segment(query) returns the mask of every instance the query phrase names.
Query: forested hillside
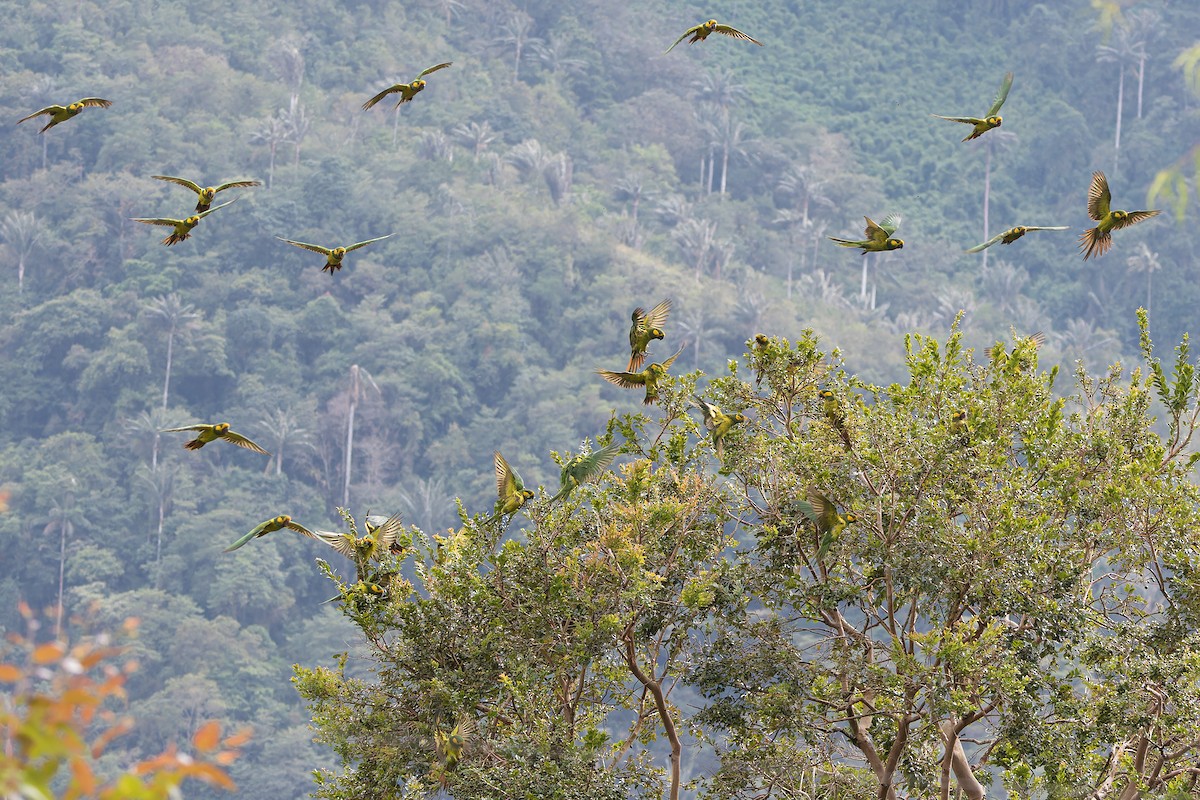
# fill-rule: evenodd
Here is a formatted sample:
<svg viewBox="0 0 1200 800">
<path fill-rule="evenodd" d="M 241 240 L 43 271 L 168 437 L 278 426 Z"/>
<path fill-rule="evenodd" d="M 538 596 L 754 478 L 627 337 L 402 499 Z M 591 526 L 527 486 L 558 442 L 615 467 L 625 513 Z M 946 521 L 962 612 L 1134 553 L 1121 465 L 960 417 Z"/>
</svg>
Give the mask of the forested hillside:
<svg viewBox="0 0 1200 800">
<path fill-rule="evenodd" d="M 333 752 L 311 742 L 310 714 L 289 682 L 292 664 L 327 665 L 362 642 L 314 558 L 351 577 L 355 567 L 320 543 L 284 531 L 221 553 L 258 523 L 284 513 L 312 529 L 345 530 L 338 506 L 356 515 L 399 513 L 427 537 L 461 528 L 460 514 L 490 513 L 496 498 L 492 451 L 500 450 L 533 487 L 555 492 L 561 459 L 641 407 L 641 394 L 607 384 L 594 371 L 625 369 L 631 310 L 673 300 L 659 359 L 686 345 L 671 371 L 729 377 L 734 358 L 749 381 L 748 343 L 759 333 L 798 341 L 814 331 L 828 358 L 814 376 L 882 385 L 913 380 L 903 334 L 917 331 L 945 341 L 959 313 L 961 342 L 982 364 L 993 341 L 1044 331 L 1041 365 L 1085 363 L 1094 373 L 1143 356 L 1135 309 L 1146 307 L 1155 341 L 1176 343 L 1191 326 L 1197 304 L 1195 203 L 1116 233 L 1112 252 L 1085 262 L 1078 249 L 1093 170 L 1107 173 L 1116 208 L 1146 209 L 1155 174 L 1180 162 L 1198 142 L 1195 60 L 1180 59 L 1200 37 L 1200 5 L 1176 2 L 920 0 L 897 4 L 812 0 L 696 4 L 574 0 L 302 0 L 268 7 L 246 0 L 0 0 L 0 406 L 0 629 L 19 629 L 18 601 L 116 628 L 129 615 L 141 620 L 128 708 L 142 723 L 105 757 L 119 764 L 190 737 L 206 718 L 257 729 L 232 771 L 245 798 L 305 797 L 315 768 L 336 768 Z M 191 215 L 196 195 L 153 176 L 185 176 L 203 186 L 247 178 L 263 185 L 224 191 L 186 241 L 162 247 L 168 229 L 130 220 Z M 270 457 L 215 442 L 193 453 L 168 428 L 221 420 L 262 445 Z M 897 212 L 904 249 L 862 256 L 827 239 L 860 238 L 864 215 L 877 220 Z M 981 115 L 1009 70 L 1016 74 L 1000 128 L 964 144 L 965 127 L 929 115 Z M 721 36 L 663 53 L 681 32 L 712 14 L 762 41 L 763 47 Z M 412 102 L 361 108 L 376 92 L 447 60 Z M 43 107 L 89 97 L 112 100 L 39 134 L 46 117 L 13 124 Z M 323 257 L 279 240 L 346 246 L 385 235 L 325 273 Z M 969 255 L 963 251 L 1014 225 L 1070 226 Z M 724 545 L 718 536 L 693 565 L 712 570 Z M 750 398 L 729 387 L 718 400 L 746 411 Z M 699 472 L 720 466 L 689 456 L 673 466 Z"/>
</svg>

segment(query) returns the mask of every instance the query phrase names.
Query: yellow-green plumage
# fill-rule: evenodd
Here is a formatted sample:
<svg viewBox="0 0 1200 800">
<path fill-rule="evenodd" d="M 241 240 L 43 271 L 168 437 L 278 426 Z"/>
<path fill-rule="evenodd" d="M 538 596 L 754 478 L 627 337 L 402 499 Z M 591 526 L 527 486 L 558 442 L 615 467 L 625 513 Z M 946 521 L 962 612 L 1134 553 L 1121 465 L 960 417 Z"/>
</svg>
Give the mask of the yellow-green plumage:
<svg viewBox="0 0 1200 800">
<path fill-rule="evenodd" d="M 806 492 L 806 499 L 799 501 L 798 505 L 802 513 L 814 524 L 819 540 L 815 558 L 818 561 L 822 560 L 847 526 L 858 521 L 858 516 L 852 513 L 839 514 L 834 503 L 814 488 L 810 486 Z"/>
<path fill-rule="evenodd" d="M 1069 226 L 1016 226 L 1006 230 L 983 243 L 965 250 L 966 253 L 978 253 L 998 243 L 1011 244 L 1031 231 L 1041 231 L 1045 230 L 1056 231 L 1067 230 Z"/>
<path fill-rule="evenodd" d="M 384 236 L 374 238 L 343 247 L 330 248 L 277 237 L 280 240 L 295 246 L 326 256 L 326 262 L 321 271 L 328 271 L 331 275 L 336 271 L 341 269 L 343 260 L 346 254 L 375 242 L 383 240 L 396 234 L 392 233 Z"/>
<path fill-rule="evenodd" d="M 881 223 L 877 223 L 868 217 L 864 217 L 866 223 L 864 240 L 851 240 L 834 237 L 828 237 L 840 246 L 861 248 L 863 255 L 869 252 L 878 252 L 889 251 L 904 248 L 904 241 L 893 236 L 901 221 L 901 216 L 894 214 L 890 214 L 884 218 Z"/>
<path fill-rule="evenodd" d="M 312 531 L 309 535 L 330 546 L 355 563 L 358 580 L 363 581 L 373 575 L 372 564 L 379 561 L 386 554 L 393 552 L 397 542 L 398 536 L 403 527 L 402 519 L 399 513 L 386 518 L 370 515 L 365 518 L 366 535 L 357 538 L 353 532 L 340 532 L 321 530 Z"/>
<path fill-rule="evenodd" d="M 107 108 L 113 105 L 111 101 L 100 98 L 84 98 L 67 106 L 51 105 L 18 120 L 17 124 L 42 115 L 48 115 L 50 120 L 38 133 L 44 133 L 49 129 L 72 118 L 82 112 L 84 108 L 93 107 Z"/>
<path fill-rule="evenodd" d="M 238 549 L 251 540 L 285 528 L 295 531 L 311 538 L 315 538 L 314 533 L 298 523 L 294 522 L 289 515 L 280 515 L 263 522 L 258 525 L 234 543 L 225 549 L 225 552 L 230 552 Z"/>
<path fill-rule="evenodd" d="M 198 201 L 194 211 L 201 212 L 209 210 L 216 193 L 232 188 L 251 187 L 261 186 L 261 182 L 252 180 L 240 180 L 227 182 L 216 186 L 203 187 L 187 179 L 171 176 L 153 175 L 152 178 L 176 184 L 187 188 L 197 194 Z"/>
<path fill-rule="evenodd" d="M 626 371 L 631 372 L 640 370 L 645 360 L 649 344 L 656 339 L 662 340 L 665 335 L 662 329 L 669 314 L 672 301 L 666 298 L 647 312 L 641 307 L 635 308 L 632 314 L 632 323 L 629 335 L 631 355 Z"/>
<path fill-rule="evenodd" d="M 689 28 L 664 52 L 668 53 L 684 40 L 691 36 L 690 44 L 705 40 L 714 32 L 753 43 L 761 47 L 762 43 L 739 30 L 727 25 L 718 23 L 715 19 L 711 19 Z"/>
<path fill-rule="evenodd" d="M 1119 230 L 1155 216 L 1162 212 L 1156 210 L 1128 211 L 1111 209 L 1111 194 L 1106 177 L 1102 171 L 1095 171 L 1093 175 L 1088 194 L 1088 216 L 1099 224 L 1095 227 L 1084 231 L 1079 240 L 1085 261 L 1093 256 L 1100 257 L 1107 253 L 1112 244 L 1111 231 Z"/>
<path fill-rule="evenodd" d="M 618 442 L 613 442 L 600 449 L 589 453 L 576 455 L 567 461 L 562 468 L 560 478 L 560 491 L 549 501 L 552 503 L 564 498 L 577 487 L 598 477 L 611 463 L 619 452 L 620 446 Z"/>
<path fill-rule="evenodd" d="M 409 83 L 395 84 L 383 90 L 363 104 L 363 110 L 369 109 L 391 94 L 396 94 L 400 96 L 396 106 L 409 102 L 419 93 L 424 90 L 426 83 L 423 79 L 428 74 L 451 66 L 453 62 L 444 62 L 423 70 L 414 80 Z"/>
<path fill-rule="evenodd" d="M 1014 76 L 1012 72 L 1007 72 L 1003 80 L 1000 89 L 992 105 L 983 117 L 954 117 L 931 114 L 937 118 L 972 125 L 972 130 L 962 141 L 966 141 L 977 138 L 988 131 L 1001 126 L 1003 121 L 999 111 L 1006 99 L 1011 88 Z"/>
<path fill-rule="evenodd" d="M 717 457 L 722 461 L 724 454 L 724 441 L 726 436 L 734 426 L 746 423 L 746 417 L 740 413 L 732 415 L 725 414 L 717 405 L 708 402 L 697 396 L 693 395 L 692 400 L 695 406 L 701 410 L 705 427 L 711 434 Z"/>
<path fill-rule="evenodd" d="M 838 433 L 847 451 L 852 450 L 852 442 L 847 428 L 845 412 L 837 398 L 831 390 L 826 389 L 820 392 L 822 413 L 827 421 Z"/>
<path fill-rule="evenodd" d="M 494 454 L 494 467 L 496 476 L 498 498 L 495 505 L 495 513 L 487 520 L 489 524 L 508 515 L 516 513 L 526 502 L 534 497 L 534 492 L 526 488 L 518 473 L 512 468 L 497 450 Z"/>
<path fill-rule="evenodd" d="M 265 455 L 271 455 L 266 450 L 249 439 L 231 430 L 228 422 L 212 424 L 203 423 L 163 430 L 160 432 L 196 432 L 197 436 L 183 445 L 187 450 L 198 450 L 206 444 L 219 439 L 240 447 Z"/>
<path fill-rule="evenodd" d="M 233 200 L 218 206 L 212 207 L 205 211 L 190 216 L 185 219 L 161 218 L 136 218 L 132 220 L 142 223 L 170 227 L 174 229 L 172 233 L 162 240 L 162 244 L 169 246 L 190 238 L 192 230 L 196 227 L 201 219 L 210 214 L 237 201 Z"/>
<path fill-rule="evenodd" d="M 641 387 L 645 387 L 645 394 L 643 403 L 647 405 L 655 403 L 659 398 L 658 390 L 660 382 L 667 376 L 667 370 L 682 351 L 682 347 L 674 355 L 660 363 L 653 363 L 639 372 L 616 372 L 599 368 L 596 372 L 609 382 L 622 388 L 631 389 Z"/>
</svg>

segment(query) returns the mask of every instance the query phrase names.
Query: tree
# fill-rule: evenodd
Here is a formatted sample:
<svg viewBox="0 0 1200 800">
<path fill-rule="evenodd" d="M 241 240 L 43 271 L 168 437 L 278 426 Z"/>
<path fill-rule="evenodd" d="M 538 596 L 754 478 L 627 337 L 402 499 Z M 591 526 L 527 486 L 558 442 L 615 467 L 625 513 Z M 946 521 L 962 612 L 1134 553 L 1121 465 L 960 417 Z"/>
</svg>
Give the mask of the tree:
<svg viewBox="0 0 1200 800">
<path fill-rule="evenodd" d="M 165 372 L 161 407 L 164 411 L 168 408 L 169 390 L 173 361 L 174 344 L 177 336 L 185 339 L 191 335 L 201 317 L 190 304 L 183 303 L 178 294 L 173 293 L 153 299 L 142 306 L 143 310 L 149 319 L 154 321 L 155 326 L 165 330 L 167 335 Z"/>
<path fill-rule="evenodd" d="M 1127 273 L 1132 274 L 1144 273 L 1147 281 L 1145 307 L 1148 312 L 1152 311 L 1152 277 L 1154 273 L 1160 270 L 1162 266 L 1157 253 L 1151 250 L 1149 246 L 1144 241 L 1138 243 L 1136 252 L 1126 259 Z"/>
<path fill-rule="evenodd" d="M 1118 172 L 1123 112 L 1125 73 L 1131 64 L 1138 64 L 1140 77 L 1146 59 L 1145 44 L 1127 24 L 1120 24 L 1115 28 L 1112 43 L 1104 43 L 1097 46 L 1096 60 L 1103 63 L 1115 63 L 1118 67 L 1118 84 L 1115 134 L 1114 139 L 1114 153 L 1113 174 Z M 1141 80 L 1139 76 L 1139 110 Z"/>
<path fill-rule="evenodd" d="M 40 243 L 44 231 L 41 222 L 32 212 L 10 211 L 0 223 L 0 237 L 16 255 L 18 282 L 18 293 L 22 292 L 27 260 Z"/>
<path fill-rule="evenodd" d="M 1018 141 L 1018 137 L 1010 131 L 994 130 L 986 137 L 982 137 L 985 151 L 985 167 L 983 205 L 983 241 L 990 240 L 990 220 L 989 216 L 990 204 L 991 168 L 993 153 L 997 151 L 1002 151 L 1010 147 Z M 988 249 L 983 250 L 982 268 L 986 269 L 988 262 Z"/>
<path fill-rule="evenodd" d="M 352 469 L 355 418 L 358 404 L 366 397 L 368 388 L 373 390 L 377 395 L 382 393 L 371 375 L 366 369 L 355 364 L 350 367 L 350 380 L 347 392 L 348 400 L 348 407 L 344 450 L 342 508 L 350 508 L 350 489 Z"/>
<path fill-rule="evenodd" d="M 278 145 L 289 141 L 290 132 L 287 124 L 279 113 L 270 117 L 258 128 L 250 134 L 250 141 L 255 144 L 263 144 L 268 147 L 269 159 L 267 190 L 271 188 L 273 181 L 273 175 Z"/>
</svg>

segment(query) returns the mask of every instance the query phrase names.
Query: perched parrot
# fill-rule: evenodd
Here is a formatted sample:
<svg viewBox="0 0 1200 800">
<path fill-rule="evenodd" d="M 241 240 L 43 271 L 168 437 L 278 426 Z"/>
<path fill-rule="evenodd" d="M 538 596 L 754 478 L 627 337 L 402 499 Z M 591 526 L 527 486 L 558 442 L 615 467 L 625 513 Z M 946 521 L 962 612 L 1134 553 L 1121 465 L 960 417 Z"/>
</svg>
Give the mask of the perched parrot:
<svg viewBox="0 0 1200 800">
<path fill-rule="evenodd" d="M 399 93 L 400 97 L 397 106 L 410 101 L 425 88 L 426 83 L 422 78 L 431 73 L 451 66 L 453 62 L 444 62 L 426 69 L 419 74 L 416 79 L 406 84 L 395 84 L 385 89 L 370 99 L 362 106 L 363 110 L 368 110 L 378 103 L 390 94 Z"/>
<path fill-rule="evenodd" d="M 734 426 L 746 422 L 746 418 L 742 413 L 737 413 L 731 416 L 726 414 L 716 405 L 708 402 L 693 394 L 692 399 L 695 406 L 701 410 L 705 427 L 711 433 L 717 456 L 719 460 L 723 460 L 725 437 Z"/>
<path fill-rule="evenodd" d="M 526 502 L 534 497 L 534 492 L 526 488 L 518 473 L 512 468 L 497 450 L 494 454 L 494 463 L 497 485 L 498 498 L 496 502 L 494 515 L 487 520 L 488 525 L 506 515 L 512 515 L 523 506 Z"/>
<path fill-rule="evenodd" d="M 190 238 L 191 232 L 198 224 L 201 219 L 219 209 L 227 206 L 237 201 L 235 199 L 197 214 L 193 214 L 185 219 L 157 218 L 134 218 L 133 221 L 154 225 L 174 227 L 173 233 L 164 238 L 161 243 L 168 246 Z"/>
<path fill-rule="evenodd" d="M 614 442 L 600 449 L 587 454 L 576 455 L 565 463 L 561 471 L 560 481 L 561 485 L 560 490 L 550 501 L 552 503 L 564 498 L 575 488 L 594 479 L 607 469 L 618 453 L 621 444 Z"/>
<path fill-rule="evenodd" d="M 692 36 L 688 43 L 694 43 L 705 40 L 708 36 L 714 32 L 751 42 L 761 47 L 762 43 L 742 32 L 730 26 L 718 23 L 715 19 L 710 19 L 689 29 L 676 40 L 665 52 L 668 53 L 677 45 L 689 36 Z"/>
<path fill-rule="evenodd" d="M 230 546 L 226 548 L 224 552 L 230 552 L 238 549 L 254 538 L 265 536 L 266 534 L 286 528 L 295 531 L 311 538 L 316 538 L 312 531 L 293 521 L 289 515 L 280 515 L 261 523 Z"/>
<path fill-rule="evenodd" d="M 845 413 L 835 395 L 831 390 L 826 389 L 820 392 L 822 412 L 829 423 L 838 433 L 848 451 L 852 449 L 852 444 L 846 423 Z"/>
<path fill-rule="evenodd" d="M 19 120 L 17 124 L 41 115 L 48 115 L 51 119 L 39 133 L 44 133 L 50 128 L 72 118 L 80 113 L 85 107 L 94 107 L 107 108 L 113 105 L 111 101 L 99 98 L 84 98 L 67 106 L 51 105 Z"/>
<path fill-rule="evenodd" d="M 640 307 L 635 308 L 632 314 L 632 324 L 629 335 L 631 355 L 627 368 L 628 372 L 640 370 L 645 359 L 648 346 L 652 340 L 665 338 L 662 328 L 669 314 L 672 301 L 668 299 L 659 303 L 648 312 Z"/>
<path fill-rule="evenodd" d="M 403 527 L 401 515 L 396 514 L 386 518 L 373 515 L 367 516 L 365 520 L 367 535 L 357 538 L 352 532 L 339 532 L 320 530 L 312 531 L 310 535 L 335 549 L 341 554 L 354 561 L 359 581 L 364 581 L 370 571 L 370 563 L 379 561 L 386 553 L 391 552 Z"/>
<path fill-rule="evenodd" d="M 1159 214 L 1161 210 L 1137 211 L 1110 210 L 1111 194 L 1106 177 L 1102 171 L 1095 171 L 1093 175 L 1088 194 L 1088 216 L 1099 223 L 1096 227 L 1086 230 L 1080 237 L 1080 247 L 1084 252 L 1084 261 L 1094 255 L 1098 257 L 1102 256 L 1112 247 L 1111 232 L 1127 227 Z"/>
<path fill-rule="evenodd" d="M 282 237 L 276 237 L 280 240 L 298 247 L 325 255 L 327 259 L 326 264 L 322 267 L 322 271 L 329 271 L 331 275 L 342 267 L 342 262 L 345 254 L 375 242 L 386 239 L 396 234 L 392 233 L 343 247 L 329 248 L 286 239 Z"/>
<path fill-rule="evenodd" d="M 998 368 L 1010 370 L 1024 365 L 1025 359 L 1019 357 L 1024 347 L 1031 346 L 1035 353 L 1045 342 L 1047 337 L 1040 330 L 1023 339 L 1018 339 L 1010 355 L 1003 342 L 997 342 L 992 347 L 985 351 L 990 358 L 995 361 Z"/>
<path fill-rule="evenodd" d="M 991 107 L 983 118 L 967 117 L 951 117 L 933 114 L 936 118 L 967 124 L 974 125 L 972 132 L 962 140 L 964 142 L 978 137 L 990 130 L 1002 126 L 1002 118 L 997 114 L 1005 101 L 1011 88 L 1014 76 L 1012 72 L 1008 72 L 1003 79 L 1000 89 Z"/>
<path fill-rule="evenodd" d="M 639 372 L 617 372 L 601 369 L 596 371 L 609 382 L 622 388 L 631 389 L 645 385 L 644 405 L 654 404 L 658 399 L 658 384 L 667 374 L 667 370 L 682 351 L 682 346 L 674 355 L 660 363 L 653 363 Z"/>
<path fill-rule="evenodd" d="M 848 240 L 835 237 L 828 237 L 834 242 L 845 247 L 857 247 L 861 249 L 864 255 L 869 252 L 889 251 L 904 248 L 904 241 L 898 238 L 891 238 L 901 221 L 901 217 L 895 214 L 891 214 L 883 219 L 882 223 L 876 223 L 868 217 L 864 217 L 866 224 L 865 233 L 866 239 L 861 241 Z"/>
<path fill-rule="evenodd" d="M 247 438 L 231 430 L 229 423 L 223 422 L 215 424 L 198 424 L 162 430 L 161 432 L 172 432 L 193 431 L 198 433 L 196 437 L 184 443 L 185 448 L 191 450 L 198 450 L 206 444 L 219 439 L 249 450 L 266 455 L 271 455 L 265 449 Z"/>
<path fill-rule="evenodd" d="M 159 175 L 153 175 L 152 178 L 184 186 L 197 194 L 198 201 L 194 211 L 201 212 L 209 210 L 215 195 L 219 192 L 230 188 L 251 187 L 261 186 L 261 182 L 252 180 L 242 180 L 227 182 L 216 186 L 202 187 L 191 181 L 183 178 Z"/>
<path fill-rule="evenodd" d="M 951 419 L 950 431 L 960 445 L 967 446 L 970 442 L 970 430 L 968 422 L 968 415 L 966 409 L 960 409 L 954 413 Z"/>
<path fill-rule="evenodd" d="M 815 557 L 817 561 L 821 561 L 839 537 L 847 525 L 858 521 L 858 517 L 853 513 L 839 514 L 834 503 L 811 486 L 807 491 L 807 499 L 799 502 L 799 510 L 813 523 L 820 536 L 817 553 Z"/>
<path fill-rule="evenodd" d="M 1005 231 L 980 244 L 965 250 L 966 253 L 978 253 L 998 243 L 1011 244 L 1030 231 L 1051 230 L 1056 231 L 1067 230 L 1069 226 L 1016 226 Z"/>
</svg>

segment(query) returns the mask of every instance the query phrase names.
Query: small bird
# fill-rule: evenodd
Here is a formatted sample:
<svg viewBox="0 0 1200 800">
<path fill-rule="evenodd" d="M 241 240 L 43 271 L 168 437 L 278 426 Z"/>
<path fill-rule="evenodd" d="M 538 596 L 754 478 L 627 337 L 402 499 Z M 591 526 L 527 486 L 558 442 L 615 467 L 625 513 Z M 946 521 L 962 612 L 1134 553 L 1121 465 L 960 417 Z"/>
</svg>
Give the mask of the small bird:
<svg viewBox="0 0 1200 800">
<path fill-rule="evenodd" d="M 647 405 L 655 403 L 659 399 L 658 388 L 659 383 L 666 375 L 669 368 L 682 351 L 682 346 L 674 355 L 660 363 L 653 363 L 639 372 L 615 372 L 603 369 L 595 370 L 607 381 L 622 388 L 633 389 L 641 386 L 645 386 L 645 395 L 643 403 Z"/>
<path fill-rule="evenodd" d="M 1089 188 L 1088 199 L 1088 216 L 1099 223 L 1096 227 L 1086 230 L 1080 237 L 1080 247 L 1084 254 L 1084 261 L 1093 256 L 1100 257 L 1107 253 L 1112 244 L 1111 231 L 1119 230 L 1160 214 L 1160 210 L 1127 211 L 1110 209 L 1111 194 L 1106 177 L 1102 171 L 1095 171 Z"/>
<path fill-rule="evenodd" d="M 950 427 L 950 431 L 956 442 L 960 445 L 965 447 L 970 444 L 970 430 L 968 422 L 968 412 L 964 409 L 960 409 L 952 415 Z"/>
<path fill-rule="evenodd" d="M 705 40 L 708 36 L 714 32 L 751 42 L 761 47 L 762 43 L 746 34 L 730 26 L 718 23 L 714 18 L 688 29 L 664 52 L 668 53 L 677 45 L 689 36 L 693 36 L 688 43 L 694 43 Z"/>
<path fill-rule="evenodd" d="M 326 264 L 322 267 L 322 271 L 329 271 L 331 275 L 336 271 L 341 269 L 344 256 L 348 253 L 372 243 L 383 240 L 395 235 L 394 233 L 370 239 L 344 247 L 328 248 L 287 239 L 280 237 L 275 238 L 298 247 L 325 255 L 327 259 Z"/>
<path fill-rule="evenodd" d="M 980 244 L 965 250 L 966 253 L 977 253 L 1001 242 L 1006 245 L 1014 242 L 1030 231 L 1051 230 L 1056 231 L 1067 230 L 1069 226 L 1016 226 L 1005 231 Z"/>
<path fill-rule="evenodd" d="M 230 546 L 226 548 L 224 552 L 230 552 L 238 549 L 254 538 L 265 536 L 266 534 L 286 528 L 300 533 L 311 538 L 316 538 L 313 532 L 296 522 L 288 515 L 280 515 L 263 522 L 258 525 Z"/>
<path fill-rule="evenodd" d="M 428 68 L 423 71 L 412 82 L 405 84 L 395 84 L 385 89 L 370 99 L 362 106 L 363 110 L 368 110 L 378 103 L 390 94 L 399 93 L 400 98 L 396 106 L 410 101 L 425 88 L 427 82 L 421 79 L 431 73 L 451 66 L 453 62 L 444 62 Z"/>
<path fill-rule="evenodd" d="M 215 424 L 207 424 L 203 423 L 168 429 L 164 429 L 160 432 L 180 432 L 184 431 L 197 432 L 197 437 L 184 443 L 183 447 L 190 450 L 198 450 L 206 444 L 219 439 L 249 450 L 266 455 L 271 455 L 266 450 L 249 439 L 231 430 L 228 422 L 222 422 Z"/>
<path fill-rule="evenodd" d="M 1007 349 L 1003 342 L 997 342 L 985 351 L 989 358 L 996 362 L 996 367 L 1007 370 L 1012 370 L 1025 367 L 1029 363 L 1027 358 L 1023 358 L 1023 349 L 1031 347 L 1034 353 L 1045 343 L 1046 339 L 1044 332 L 1038 331 L 1023 339 L 1018 338 L 1011 353 Z"/>
<path fill-rule="evenodd" d="M 94 107 L 107 108 L 112 105 L 112 101 L 100 98 L 84 98 L 67 106 L 51 105 L 19 120 L 17 124 L 41 115 L 48 115 L 51 119 L 38 133 L 44 133 L 50 128 L 72 118 L 80 113 L 85 107 Z"/>
<path fill-rule="evenodd" d="M 620 448 L 620 443 L 613 442 L 600 449 L 587 454 L 579 454 L 567 461 L 562 468 L 560 478 L 560 491 L 549 501 L 552 503 L 564 498 L 575 488 L 596 478 L 609 466 L 616 456 Z"/>
<path fill-rule="evenodd" d="M 746 422 L 746 418 L 742 413 L 737 413 L 731 416 L 724 413 L 719 406 L 708 402 L 693 394 L 692 399 L 695 406 L 701 410 L 705 427 L 711 434 L 718 459 L 723 460 L 725 437 L 734 426 Z"/>
<path fill-rule="evenodd" d="M 366 536 L 356 537 L 353 532 L 340 532 L 320 530 L 313 530 L 310 535 L 328 545 L 354 562 L 359 581 L 364 581 L 372 572 L 370 566 L 373 562 L 377 562 L 387 553 L 392 552 L 403 525 L 401 515 L 397 514 L 385 518 L 371 514 L 365 518 Z"/>
<path fill-rule="evenodd" d="M 193 214 L 185 219 L 157 218 L 133 218 L 133 221 L 155 225 L 174 227 L 173 233 L 164 238 L 161 243 L 168 246 L 190 238 L 192 231 L 203 217 L 229 205 L 237 201 L 235 199 L 197 214 Z"/>
<path fill-rule="evenodd" d="M 815 558 L 818 561 L 822 560 L 847 526 L 859 520 L 854 513 L 839 514 L 834 503 L 814 488 L 809 486 L 806 493 L 807 499 L 799 502 L 799 509 L 814 525 L 820 537 Z"/>
<path fill-rule="evenodd" d="M 828 237 L 833 241 L 841 246 L 848 247 L 857 247 L 861 249 L 864 255 L 868 252 L 879 252 L 900 249 L 904 247 L 904 241 L 898 238 L 891 238 L 901 222 L 901 216 L 894 214 L 890 214 L 883 219 L 882 223 L 876 223 L 868 217 L 864 217 L 866 224 L 865 233 L 866 239 L 861 241 L 848 240 L 835 237 Z"/>
<path fill-rule="evenodd" d="M 495 514 L 487 520 L 488 525 L 506 515 L 512 515 L 523 506 L 526 502 L 534 497 L 534 492 L 526 488 L 518 473 L 509 465 L 499 451 L 494 451 L 494 464 L 497 486 L 498 499 L 495 505 Z"/>
<path fill-rule="evenodd" d="M 839 434 L 848 452 L 852 448 L 852 444 L 846 423 L 845 413 L 835 395 L 831 390 L 826 389 L 820 392 L 822 411 L 827 421 Z"/>
<path fill-rule="evenodd" d="M 1005 101 L 1011 88 L 1014 76 L 1012 72 L 1007 72 L 1003 80 L 1000 89 L 991 107 L 983 118 L 969 117 L 953 117 L 931 114 L 937 118 L 967 124 L 974 126 L 970 134 L 963 139 L 964 142 L 979 137 L 988 131 L 1001 126 L 1003 121 L 998 112 Z"/>
<path fill-rule="evenodd" d="M 202 187 L 187 179 L 171 176 L 153 175 L 152 178 L 184 186 L 197 194 L 198 201 L 194 211 L 201 212 L 209 210 L 215 195 L 221 191 L 232 188 L 261 186 L 261 182 L 252 180 L 242 180 L 226 182 L 217 186 Z"/>
<path fill-rule="evenodd" d="M 641 369 L 645 359 L 648 346 L 652 340 L 665 338 L 662 328 L 669 314 L 672 301 L 666 298 L 647 312 L 641 307 L 635 308 L 632 314 L 632 324 L 629 335 L 631 355 L 627 368 L 628 373 Z"/>
</svg>

